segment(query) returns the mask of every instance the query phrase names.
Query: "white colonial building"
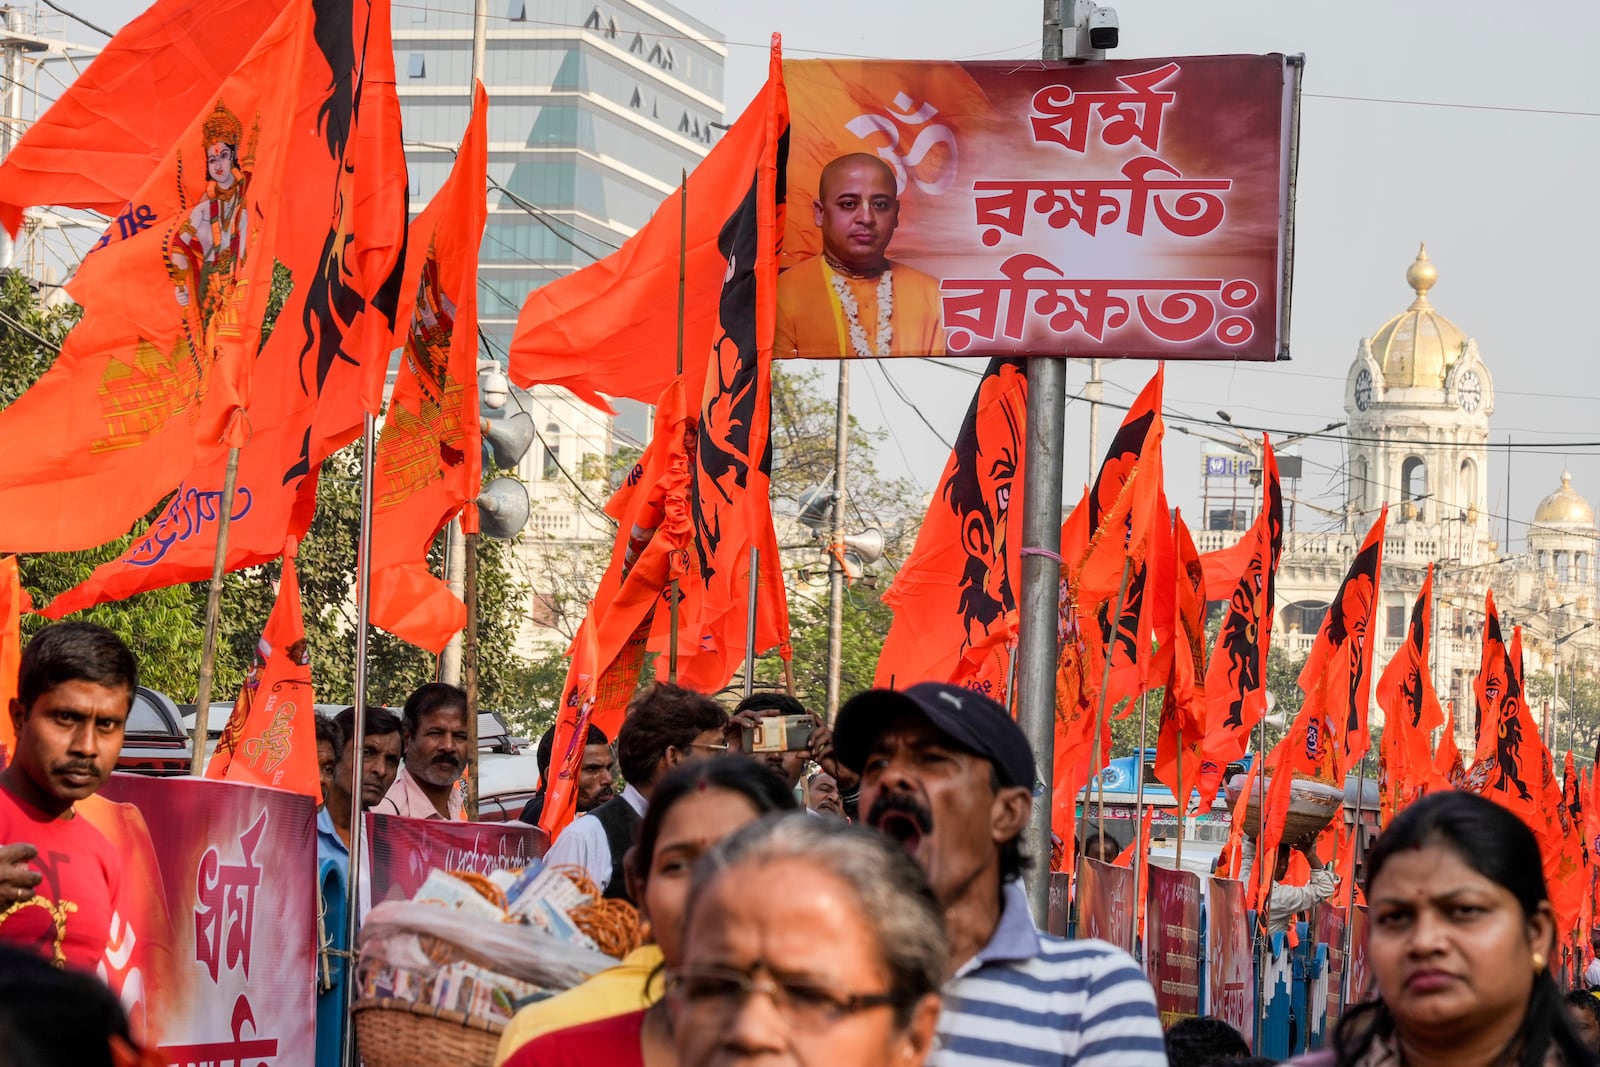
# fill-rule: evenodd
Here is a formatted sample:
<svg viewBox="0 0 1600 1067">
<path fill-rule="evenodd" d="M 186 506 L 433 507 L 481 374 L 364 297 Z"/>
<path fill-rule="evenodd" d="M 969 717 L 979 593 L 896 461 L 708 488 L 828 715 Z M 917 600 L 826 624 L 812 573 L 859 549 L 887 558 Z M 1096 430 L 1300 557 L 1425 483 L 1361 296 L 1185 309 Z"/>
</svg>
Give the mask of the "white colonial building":
<svg viewBox="0 0 1600 1067">
<path fill-rule="evenodd" d="M 1423 249 L 1404 275 L 1414 295 L 1410 305 L 1360 342 L 1347 374 L 1344 396 L 1348 463 L 1341 529 L 1330 532 L 1288 532 L 1277 586 L 1273 641 L 1294 654 L 1307 651 L 1363 537 L 1385 503 L 1389 505 L 1377 626 L 1380 671 L 1406 635 L 1410 610 L 1431 563 L 1435 570 L 1434 677 L 1441 701 L 1455 700 L 1458 739 L 1467 750 L 1474 730 L 1472 684 L 1480 659 L 1484 593 L 1492 588 L 1508 640 L 1511 625 L 1522 625 L 1527 673 L 1556 670 L 1565 678 L 1594 662 L 1600 650 L 1600 627 L 1579 629 L 1595 618 L 1598 573 L 1592 559 L 1597 540 L 1594 508 L 1571 484 L 1570 475 L 1539 504 L 1522 546 L 1500 544 L 1488 511 L 1490 418 L 1494 410 L 1494 380 L 1473 339 L 1433 307 L 1428 297 L 1438 273 Z M 1241 534 L 1236 530 L 1206 530 L 1195 535 L 1201 552 L 1233 543 Z M 1555 723 L 1565 744 L 1564 702 L 1557 701 Z"/>
</svg>

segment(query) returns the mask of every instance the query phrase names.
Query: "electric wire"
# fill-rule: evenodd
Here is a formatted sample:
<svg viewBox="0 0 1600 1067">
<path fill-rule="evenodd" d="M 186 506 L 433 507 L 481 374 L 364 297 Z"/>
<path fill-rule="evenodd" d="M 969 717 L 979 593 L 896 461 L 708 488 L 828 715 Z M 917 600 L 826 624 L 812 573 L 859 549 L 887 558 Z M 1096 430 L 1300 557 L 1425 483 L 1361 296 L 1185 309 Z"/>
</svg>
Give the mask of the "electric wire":
<svg viewBox="0 0 1600 1067">
<path fill-rule="evenodd" d="M 108 38 L 113 38 L 115 34 L 67 9 L 52 0 L 39 0 L 48 7 L 90 29 Z"/>
</svg>

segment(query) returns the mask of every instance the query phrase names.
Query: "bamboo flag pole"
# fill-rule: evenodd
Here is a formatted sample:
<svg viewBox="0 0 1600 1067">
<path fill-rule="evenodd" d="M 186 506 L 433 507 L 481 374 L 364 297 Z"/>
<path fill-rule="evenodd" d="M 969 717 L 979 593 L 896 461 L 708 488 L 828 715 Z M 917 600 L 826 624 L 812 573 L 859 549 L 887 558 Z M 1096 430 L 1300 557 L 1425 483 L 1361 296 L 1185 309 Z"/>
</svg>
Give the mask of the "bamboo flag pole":
<svg viewBox="0 0 1600 1067">
<path fill-rule="evenodd" d="M 360 922 L 360 892 L 364 822 L 361 801 L 367 689 L 368 624 L 370 611 L 370 580 L 376 439 L 376 419 L 367 411 L 364 422 L 360 495 L 360 514 L 356 566 L 356 619 L 352 735 L 348 742 L 352 755 L 350 791 L 351 801 L 348 875 L 346 889 L 347 900 L 346 955 L 343 960 L 344 978 L 343 1014 L 345 1025 L 341 1064 L 345 1067 L 354 1067 L 357 1062 L 354 1027 L 351 1015 L 355 997 L 355 958 Z"/>
<path fill-rule="evenodd" d="M 680 235 L 675 374 L 682 376 L 684 364 L 684 325 L 686 297 L 687 213 L 687 170 L 682 168 L 680 190 Z M 670 580 L 669 682 L 676 684 L 679 654 L 680 582 L 675 575 Z"/>
<path fill-rule="evenodd" d="M 216 643 L 232 509 L 238 471 L 240 448 L 230 447 L 218 512 L 217 539 L 214 556 L 213 572 L 207 599 L 203 643 L 197 683 L 196 713 L 193 731 L 190 774 L 198 777 L 202 774 L 209 731 L 209 712 L 212 696 Z"/>
<path fill-rule="evenodd" d="M 1139 739 L 1139 746 L 1135 764 L 1136 786 L 1136 797 L 1134 827 L 1135 838 L 1133 864 L 1133 906 L 1136 919 L 1131 931 L 1129 952 L 1142 962 L 1142 951 L 1137 921 L 1140 910 L 1141 875 L 1142 865 L 1148 864 L 1149 858 L 1144 847 L 1143 818 L 1144 814 L 1144 764 L 1147 733 L 1148 689 L 1141 695 Z"/>
<path fill-rule="evenodd" d="M 1111 654 L 1107 652 L 1095 718 L 1092 728 L 1093 732 L 1091 752 L 1091 773 L 1098 773 L 1100 754 L 1101 724 L 1104 718 L 1106 694 L 1111 670 Z M 1090 804 L 1085 802 L 1079 817 L 1079 846 L 1075 862 L 1077 867 L 1076 880 L 1080 886 L 1088 837 L 1088 817 Z M 1117 597 L 1115 618 L 1120 619 L 1123 609 L 1133 561 L 1129 556 L 1125 560 Z M 1078 895 L 1075 891 L 1073 897 L 1074 924 L 1078 913 Z M 1101 784 L 1101 818 L 1100 827 L 1103 835 L 1103 778 Z"/>
<path fill-rule="evenodd" d="M 758 582 L 760 553 L 758 546 L 752 545 L 750 551 L 746 637 L 747 641 L 744 670 L 743 697 L 747 699 L 753 696 L 755 664 L 756 659 Z"/>
<path fill-rule="evenodd" d="M 1182 858 L 1187 798 L 1182 775 L 1183 757 L 1183 743 L 1182 720 L 1179 716 L 1177 723 L 1176 745 L 1179 756 L 1176 769 L 1177 801 L 1176 811 L 1177 823 L 1176 854 L 1175 866 L 1178 871 L 1183 871 Z"/>
<path fill-rule="evenodd" d="M 1356 873 L 1355 854 L 1359 854 L 1361 839 L 1363 833 L 1362 818 L 1365 780 L 1369 754 L 1364 751 L 1357 783 L 1354 831 L 1350 838 L 1350 846 L 1353 852 L 1350 863 L 1350 876 L 1347 897 L 1345 928 L 1342 940 L 1341 1006 L 1348 1004 L 1350 974 L 1349 959 L 1352 943 Z"/>
</svg>

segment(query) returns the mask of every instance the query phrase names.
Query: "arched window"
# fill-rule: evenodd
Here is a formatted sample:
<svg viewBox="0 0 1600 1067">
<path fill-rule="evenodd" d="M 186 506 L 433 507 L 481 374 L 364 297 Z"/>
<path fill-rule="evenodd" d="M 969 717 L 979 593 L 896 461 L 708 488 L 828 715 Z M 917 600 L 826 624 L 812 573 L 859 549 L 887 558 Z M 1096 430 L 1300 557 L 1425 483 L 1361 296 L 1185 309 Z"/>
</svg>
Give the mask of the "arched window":
<svg viewBox="0 0 1600 1067">
<path fill-rule="evenodd" d="M 543 436 L 543 442 L 545 446 L 545 453 L 542 474 L 543 480 L 551 480 L 557 478 L 560 473 L 560 447 L 559 442 L 560 424 L 552 422 L 545 426 Z"/>
<path fill-rule="evenodd" d="M 1457 496 L 1456 503 L 1464 511 L 1476 508 L 1478 503 L 1476 493 L 1478 481 L 1476 463 L 1471 459 L 1464 459 L 1460 466 L 1458 477 Z"/>
<path fill-rule="evenodd" d="M 1418 501 L 1428 494 L 1426 465 L 1420 457 L 1410 456 L 1405 459 L 1402 465 L 1401 479 L 1403 490 L 1403 499 L 1409 501 Z"/>
</svg>

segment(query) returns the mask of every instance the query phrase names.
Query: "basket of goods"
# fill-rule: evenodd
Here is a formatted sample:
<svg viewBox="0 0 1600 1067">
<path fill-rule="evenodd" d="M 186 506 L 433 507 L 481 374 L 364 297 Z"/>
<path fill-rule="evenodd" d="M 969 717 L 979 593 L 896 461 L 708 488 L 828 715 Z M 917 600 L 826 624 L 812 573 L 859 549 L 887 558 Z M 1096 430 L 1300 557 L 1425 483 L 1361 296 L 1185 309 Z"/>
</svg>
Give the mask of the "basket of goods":
<svg viewBox="0 0 1600 1067">
<path fill-rule="evenodd" d="M 433 870 L 411 900 L 387 901 L 372 908 L 362 926 L 353 1015 L 360 1055 L 367 1067 L 434 1067 L 441 1063 L 472 1065 L 492 1063 L 501 1033 L 518 1006 L 573 987 L 635 949 L 641 940 L 638 914 L 625 902 L 605 899 L 581 869 L 536 866 L 522 871 L 469 872 Z"/>
<path fill-rule="evenodd" d="M 1282 842 L 1302 840 L 1320 833 L 1338 813 L 1344 801 L 1344 788 L 1313 779 L 1297 778 L 1291 783 L 1289 807 L 1281 837 Z M 1241 793 L 1250 776 L 1240 772 L 1226 783 L 1226 797 L 1234 820 L 1243 820 L 1245 833 L 1254 840 L 1260 833 L 1261 820 L 1259 807 L 1261 795 L 1271 795 L 1272 778 L 1250 782 L 1249 795 L 1241 799 Z"/>
</svg>

